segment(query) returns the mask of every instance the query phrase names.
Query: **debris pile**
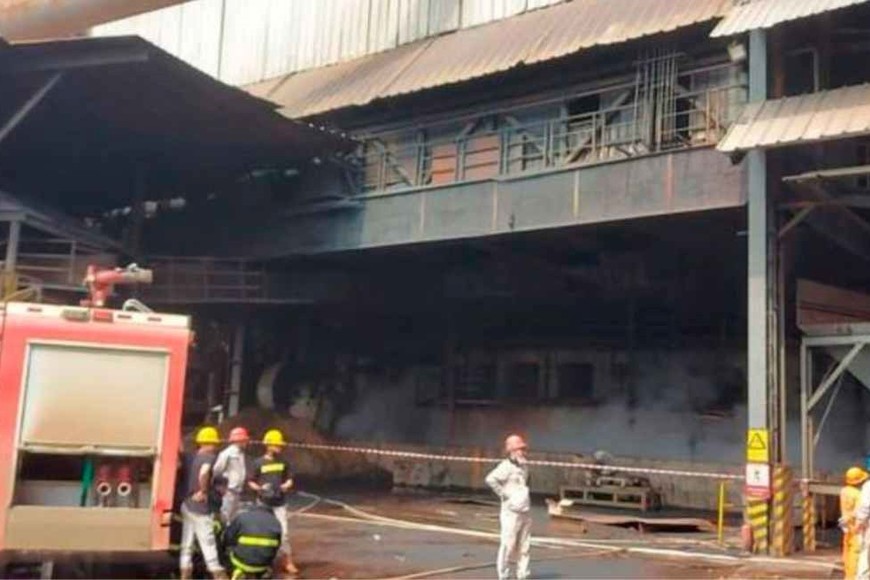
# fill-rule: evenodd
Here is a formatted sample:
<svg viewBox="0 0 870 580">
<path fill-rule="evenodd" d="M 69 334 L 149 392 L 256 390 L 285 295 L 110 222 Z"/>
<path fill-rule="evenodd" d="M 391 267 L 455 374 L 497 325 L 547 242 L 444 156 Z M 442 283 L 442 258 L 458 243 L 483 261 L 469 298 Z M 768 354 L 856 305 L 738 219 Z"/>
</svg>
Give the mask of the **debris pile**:
<svg viewBox="0 0 870 580">
<path fill-rule="evenodd" d="M 323 481 L 328 480 L 378 480 L 391 477 L 362 454 L 291 448 L 287 451 L 293 467 L 294 474 L 302 479 Z M 244 410 L 234 417 L 228 418 L 217 426 L 223 439 L 227 438 L 230 430 L 238 426 L 246 427 L 252 438 L 252 456 L 261 453 L 262 449 L 258 442 L 268 429 L 280 429 L 289 443 L 309 443 L 326 445 L 333 443 L 316 430 L 309 421 L 280 414 L 272 410 L 250 408 Z M 192 437 L 187 437 L 184 442 L 189 449 Z"/>
</svg>

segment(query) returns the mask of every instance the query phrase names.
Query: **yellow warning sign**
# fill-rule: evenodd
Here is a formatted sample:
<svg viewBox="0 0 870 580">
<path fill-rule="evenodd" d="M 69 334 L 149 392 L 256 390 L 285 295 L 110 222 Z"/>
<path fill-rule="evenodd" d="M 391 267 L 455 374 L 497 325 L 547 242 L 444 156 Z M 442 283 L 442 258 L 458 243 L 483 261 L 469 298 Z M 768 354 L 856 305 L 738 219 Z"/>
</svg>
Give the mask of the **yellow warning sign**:
<svg viewBox="0 0 870 580">
<path fill-rule="evenodd" d="M 757 463 L 769 463 L 770 456 L 769 453 L 769 432 L 765 429 L 749 429 L 747 435 L 747 444 L 746 449 L 748 462 Z"/>
</svg>

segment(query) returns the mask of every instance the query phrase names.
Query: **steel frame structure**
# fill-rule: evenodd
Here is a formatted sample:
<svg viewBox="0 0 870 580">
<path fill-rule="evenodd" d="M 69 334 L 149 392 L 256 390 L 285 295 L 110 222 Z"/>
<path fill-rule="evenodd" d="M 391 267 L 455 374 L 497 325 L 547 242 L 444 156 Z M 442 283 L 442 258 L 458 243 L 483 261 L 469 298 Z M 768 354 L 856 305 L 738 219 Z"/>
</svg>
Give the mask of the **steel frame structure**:
<svg viewBox="0 0 870 580">
<path fill-rule="evenodd" d="M 854 334 L 835 334 L 804 337 L 801 343 L 800 355 L 801 405 L 801 427 L 802 477 L 806 480 L 813 480 L 815 449 L 826 420 L 841 389 L 843 376 L 855 359 L 862 354 L 870 354 L 870 349 L 865 348 L 870 344 L 870 333 L 863 332 Z M 830 347 L 851 347 L 844 357 L 833 366 L 818 385 L 813 385 L 813 354 L 820 349 Z M 813 412 L 820 404 L 828 392 L 832 392 L 817 427 L 813 423 Z"/>
</svg>

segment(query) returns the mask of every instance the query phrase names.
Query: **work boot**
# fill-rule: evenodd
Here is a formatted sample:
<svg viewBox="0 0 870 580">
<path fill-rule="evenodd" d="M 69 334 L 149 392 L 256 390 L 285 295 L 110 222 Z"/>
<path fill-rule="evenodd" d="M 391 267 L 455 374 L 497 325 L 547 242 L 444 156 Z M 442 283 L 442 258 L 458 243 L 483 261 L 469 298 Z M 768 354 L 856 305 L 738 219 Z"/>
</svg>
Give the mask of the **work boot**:
<svg viewBox="0 0 870 580">
<path fill-rule="evenodd" d="M 293 563 L 291 558 L 283 554 L 280 553 L 275 564 L 280 578 L 296 578 L 299 572 L 297 567 Z"/>
<path fill-rule="evenodd" d="M 181 569 L 180 570 L 180 580 L 191 580 L 192 578 L 192 569 L 188 568 L 183 568 Z"/>
</svg>

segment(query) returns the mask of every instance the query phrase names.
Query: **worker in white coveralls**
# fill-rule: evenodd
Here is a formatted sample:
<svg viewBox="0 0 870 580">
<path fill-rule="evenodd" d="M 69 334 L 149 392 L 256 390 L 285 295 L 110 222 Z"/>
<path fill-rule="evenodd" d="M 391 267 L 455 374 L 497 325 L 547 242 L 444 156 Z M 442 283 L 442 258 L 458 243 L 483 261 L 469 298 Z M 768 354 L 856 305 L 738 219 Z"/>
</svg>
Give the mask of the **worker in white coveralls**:
<svg viewBox="0 0 870 580">
<path fill-rule="evenodd" d="M 500 519 L 500 544 L 497 556 L 497 573 L 500 580 L 509 579 L 514 566 L 518 580 L 529 578 L 531 527 L 529 476 L 526 453 L 527 445 L 523 438 L 516 434 L 506 437 L 505 444 L 507 458 L 500 462 L 497 467 L 488 474 L 485 480 L 487 484 L 501 500 Z"/>
<path fill-rule="evenodd" d="M 224 477 L 226 481 L 226 490 L 222 497 L 221 516 L 224 525 L 228 525 L 235 516 L 238 510 L 241 495 L 246 483 L 246 476 L 245 449 L 249 441 L 249 432 L 243 427 L 236 427 L 229 432 L 229 446 L 219 453 L 213 467 L 214 477 Z"/>
<path fill-rule="evenodd" d="M 860 553 L 858 561 L 857 579 L 870 580 L 870 524 L 870 484 L 870 480 L 866 480 L 861 487 L 860 498 L 854 516 L 854 526 L 856 533 L 861 539 Z"/>
</svg>

